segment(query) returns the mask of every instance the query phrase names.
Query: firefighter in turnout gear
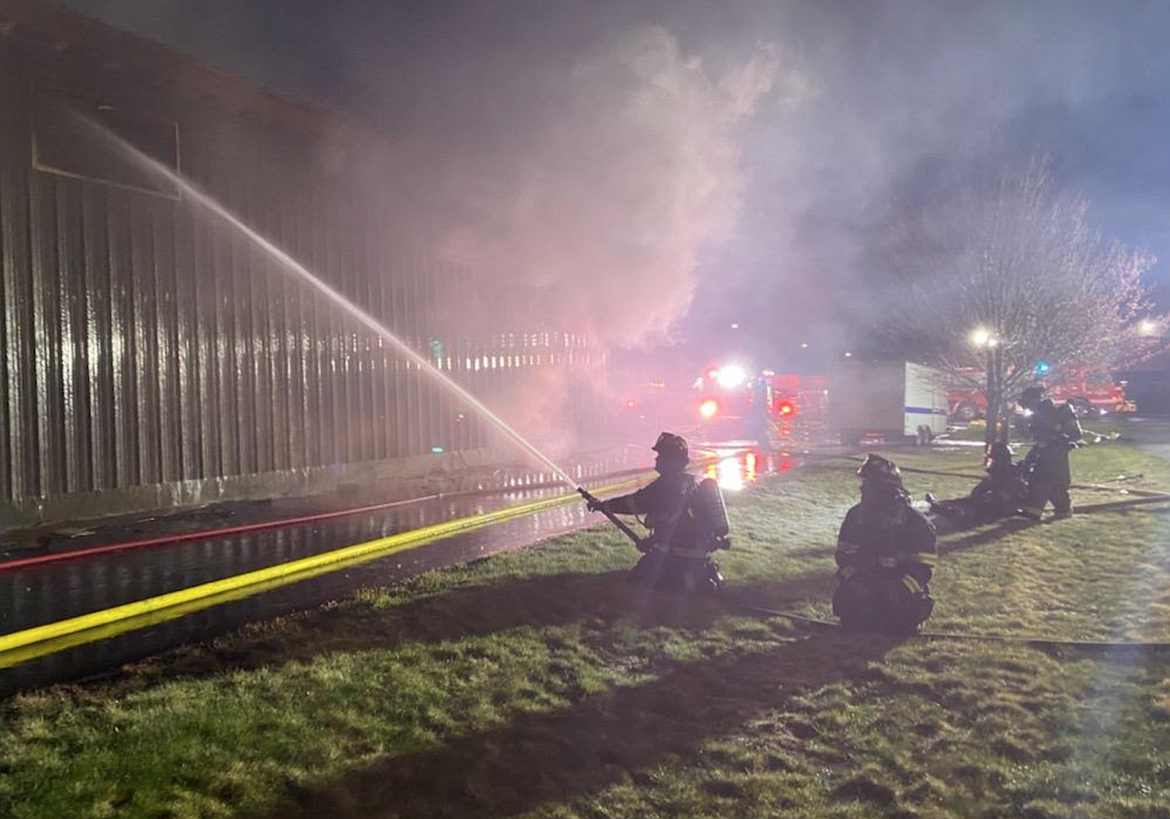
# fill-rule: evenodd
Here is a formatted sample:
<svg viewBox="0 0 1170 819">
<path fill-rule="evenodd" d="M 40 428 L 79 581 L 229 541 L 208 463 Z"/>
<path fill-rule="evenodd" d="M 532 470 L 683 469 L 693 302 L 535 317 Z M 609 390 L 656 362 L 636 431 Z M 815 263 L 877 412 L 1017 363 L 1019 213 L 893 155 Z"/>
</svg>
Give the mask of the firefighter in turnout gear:
<svg viewBox="0 0 1170 819">
<path fill-rule="evenodd" d="M 903 486 L 899 469 L 890 460 L 870 454 L 857 473 L 861 480 L 861 502 L 849 510 L 840 529 L 836 554 L 838 585 L 833 596 L 833 609 L 844 627 L 879 631 L 893 635 L 913 634 L 929 616 L 934 606 L 928 587 L 937 559 L 936 535 L 932 524 L 914 508 Z"/>
<path fill-rule="evenodd" d="M 688 443 L 679 436 L 663 431 L 652 448 L 657 453 L 655 467 L 660 477 L 634 493 L 605 501 L 588 501 L 590 510 L 626 515 L 646 516 L 644 522 L 652 533 L 638 545 L 643 555 L 631 572 L 639 582 L 664 591 L 716 591 L 722 583 L 718 565 L 711 557 L 711 551 L 728 547 L 726 511 L 716 483 L 709 479 L 700 482 L 685 470 L 689 460 Z"/>
<path fill-rule="evenodd" d="M 1024 464 L 1013 462 L 1013 450 L 1007 443 L 999 442 L 992 446 L 985 470 L 987 474 L 966 498 L 938 501 L 928 492 L 926 498 L 932 512 L 951 521 L 965 525 L 977 525 L 990 522 L 1016 514 L 1024 503 L 1028 490 L 1028 471 Z"/>
<path fill-rule="evenodd" d="M 767 379 L 761 375 L 756 378 L 753 386 L 751 406 L 746 420 L 744 437 L 749 440 L 753 440 L 760 449 L 768 450 L 772 448 L 771 437 L 771 432 L 774 426 L 770 417 L 770 411 L 773 394 Z"/>
<path fill-rule="evenodd" d="M 1029 491 L 1021 511 L 1028 518 L 1039 521 L 1047 503 L 1051 500 L 1057 519 L 1070 517 L 1073 513 L 1069 490 L 1071 483 L 1069 452 L 1075 448 L 1083 433 L 1075 412 L 1067 403 L 1058 406 L 1050 399 L 1044 398 L 1042 388 L 1033 386 L 1024 390 L 1018 403 L 1031 413 L 1029 428 L 1034 442 L 1025 462 L 1031 469 Z"/>
</svg>

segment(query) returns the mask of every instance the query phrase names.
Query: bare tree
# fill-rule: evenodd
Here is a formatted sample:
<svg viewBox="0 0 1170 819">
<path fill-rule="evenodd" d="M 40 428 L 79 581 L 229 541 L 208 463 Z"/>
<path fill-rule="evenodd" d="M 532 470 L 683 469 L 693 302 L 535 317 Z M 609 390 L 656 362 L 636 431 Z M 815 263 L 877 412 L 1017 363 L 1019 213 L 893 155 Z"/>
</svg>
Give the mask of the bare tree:
<svg viewBox="0 0 1170 819">
<path fill-rule="evenodd" d="M 1150 307 L 1144 274 L 1155 260 L 1149 254 L 1103 240 L 1089 225 L 1087 202 L 1081 196 L 1058 191 L 1042 162 L 1033 162 L 1022 174 L 967 186 L 952 200 L 903 222 L 897 255 L 910 284 L 908 298 L 901 299 L 891 323 L 902 346 L 948 373 L 953 381 L 985 392 L 991 431 L 1014 395 L 1037 379 L 1037 365 L 1105 371 L 1151 354 L 1154 343 L 1140 321 Z"/>
</svg>

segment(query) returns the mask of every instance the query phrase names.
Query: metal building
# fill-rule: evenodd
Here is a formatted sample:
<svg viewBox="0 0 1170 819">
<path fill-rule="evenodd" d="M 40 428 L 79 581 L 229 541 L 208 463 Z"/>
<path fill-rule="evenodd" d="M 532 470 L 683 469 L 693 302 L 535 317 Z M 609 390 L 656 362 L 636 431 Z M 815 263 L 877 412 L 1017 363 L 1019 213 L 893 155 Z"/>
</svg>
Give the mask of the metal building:
<svg viewBox="0 0 1170 819">
<path fill-rule="evenodd" d="M 590 369 L 600 364 L 584 338 L 553 329 L 508 327 L 500 316 L 493 331 L 469 337 L 447 315 L 446 305 L 474 300 L 474 277 L 398 240 L 391 215 L 381 224 L 358 218 L 343 144 L 372 144 L 357 131 L 321 113 L 281 100 L 245 81 L 213 71 L 156 44 L 36 0 L 0 0 L 0 517 L 1 524 L 313 489 L 370 473 L 371 465 L 400 464 L 435 453 L 473 450 L 489 443 L 485 429 L 398 357 L 171 185 L 147 173 L 94 134 L 94 122 L 188 177 L 482 396 L 513 388 L 545 367 Z"/>
</svg>

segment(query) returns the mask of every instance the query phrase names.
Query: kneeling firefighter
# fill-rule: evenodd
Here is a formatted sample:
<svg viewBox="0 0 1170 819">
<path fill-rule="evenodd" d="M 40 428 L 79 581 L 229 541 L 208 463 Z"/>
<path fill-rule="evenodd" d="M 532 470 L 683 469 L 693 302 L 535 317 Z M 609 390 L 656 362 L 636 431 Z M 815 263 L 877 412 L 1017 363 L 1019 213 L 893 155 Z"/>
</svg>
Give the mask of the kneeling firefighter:
<svg viewBox="0 0 1170 819">
<path fill-rule="evenodd" d="M 725 505 L 717 483 L 711 479 L 698 480 L 686 471 L 689 458 L 687 442 L 679 436 L 663 431 L 652 448 L 657 453 L 655 468 L 660 477 L 634 493 L 602 502 L 581 489 L 590 510 L 604 513 L 635 539 L 635 544 L 643 555 L 632 571 L 636 580 L 662 590 L 675 591 L 716 591 L 722 583 L 718 565 L 711 557 L 713 550 L 730 547 L 727 538 L 729 529 Z M 612 515 L 646 515 L 645 524 L 651 532 L 647 538 L 639 538 Z"/>
<path fill-rule="evenodd" d="M 887 459 L 870 454 L 857 473 L 861 480 L 861 502 L 849 510 L 840 529 L 836 554 L 838 584 L 833 597 L 833 611 L 846 627 L 900 634 L 912 633 L 930 616 L 934 603 L 927 588 L 937 561 L 936 535 L 932 524 L 912 506 L 896 465 Z"/>
</svg>

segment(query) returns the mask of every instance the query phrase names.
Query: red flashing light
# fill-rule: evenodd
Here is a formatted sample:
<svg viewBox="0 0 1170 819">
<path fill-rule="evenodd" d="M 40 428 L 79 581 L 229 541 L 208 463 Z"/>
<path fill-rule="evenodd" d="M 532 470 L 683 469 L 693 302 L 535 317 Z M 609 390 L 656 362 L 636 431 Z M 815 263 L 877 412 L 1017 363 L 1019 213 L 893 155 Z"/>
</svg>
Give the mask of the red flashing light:
<svg viewBox="0 0 1170 819">
<path fill-rule="evenodd" d="M 796 414 L 796 410 L 794 404 L 790 401 L 785 400 L 778 402 L 776 409 L 779 415 L 785 417 L 790 417 Z"/>
<path fill-rule="evenodd" d="M 709 380 L 715 380 L 719 374 L 719 370 L 716 368 L 712 368 L 707 371 L 706 376 Z"/>
<path fill-rule="evenodd" d="M 637 405 L 635 399 L 630 399 L 626 401 L 626 407 L 631 410 L 635 409 Z"/>
<path fill-rule="evenodd" d="M 718 402 L 713 399 L 708 399 L 699 404 L 699 412 L 700 416 L 706 419 L 710 419 L 716 415 L 719 409 Z"/>
</svg>

